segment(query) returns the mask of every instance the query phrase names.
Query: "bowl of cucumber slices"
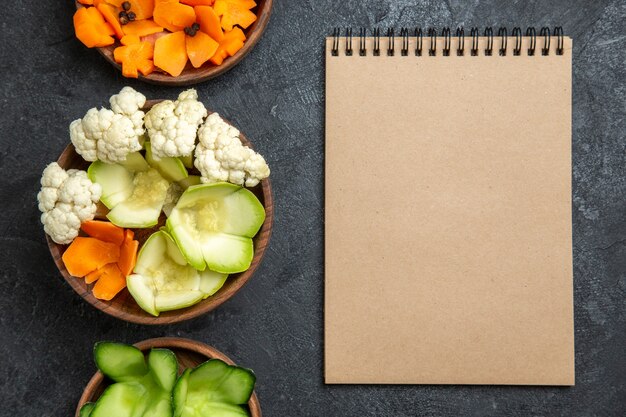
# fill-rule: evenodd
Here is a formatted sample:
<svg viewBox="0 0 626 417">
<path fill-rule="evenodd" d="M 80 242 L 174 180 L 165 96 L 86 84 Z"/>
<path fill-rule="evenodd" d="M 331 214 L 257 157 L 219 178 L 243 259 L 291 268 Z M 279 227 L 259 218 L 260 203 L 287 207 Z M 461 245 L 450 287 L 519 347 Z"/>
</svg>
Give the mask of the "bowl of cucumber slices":
<svg viewBox="0 0 626 417">
<path fill-rule="evenodd" d="M 133 345 L 111 342 L 98 342 L 94 347 L 94 359 L 99 370 L 91 379 L 85 388 L 77 406 L 75 417 L 122 417 L 126 416 L 147 417 L 199 417 L 204 416 L 261 417 L 261 408 L 254 390 L 256 378 L 252 370 L 235 365 L 227 356 L 210 346 L 187 339 L 166 337 L 146 340 Z"/>
<path fill-rule="evenodd" d="M 186 157 L 157 157 L 153 154 L 158 139 L 151 140 L 146 127 L 138 150 L 128 153 L 122 163 L 85 158 L 86 153 L 73 143 L 67 146 L 56 162 L 49 165 L 42 176 L 42 192 L 37 196 L 51 254 L 61 274 L 74 290 L 91 305 L 112 316 L 130 322 L 153 325 L 174 323 L 194 318 L 216 308 L 237 293 L 252 276 L 261 262 L 270 238 L 273 221 L 273 202 L 268 168 L 262 156 L 253 151 L 247 138 L 227 121 L 207 110 L 189 91 L 181 93 L 178 101 L 167 101 L 172 113 L 200 105 L 204 112 L 197 120 L 195 146 L 200 147 L 203 128 L 206 137 L 219 136 L 203 148 L 205 160 L 195 164 L 199 151 Z M 254 177 L 240 165 L 240 171 L 233 170 L 234 164 L 219 166 L 219 156 L 228 152 L 251 159 L 244 165 L 263 173 Z M 215 172 L 230 173 L 227 180 L 206 179 L 208 169 L 217 167 Z M 146 124 L 151 110 L 164 100 L 149 100 L 138 111 L 145 112 Z M 228 149 L 214 151 L 206 148 L 219 140 L 230 140 Z M 126 86 L 118 96 L 138 93 Z M 96 117 L 91 110 L 83 120 Z M 71 224 L 72 215 L 82 222 Z"/>
</svg>

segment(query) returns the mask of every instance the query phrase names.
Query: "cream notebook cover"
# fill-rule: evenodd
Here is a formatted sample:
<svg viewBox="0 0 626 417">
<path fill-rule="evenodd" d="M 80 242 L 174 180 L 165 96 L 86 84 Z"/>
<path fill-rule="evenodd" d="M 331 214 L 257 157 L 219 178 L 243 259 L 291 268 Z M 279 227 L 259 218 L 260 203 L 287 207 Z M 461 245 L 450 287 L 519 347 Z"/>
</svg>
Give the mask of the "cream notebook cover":
<svg viewBox="0 0 626 417">
<path fill-rule="evenodd" d="M 457 55 L 460 44 L 458 37 L 422 37 L 421 56 L 416 56 L 420 37 L 404 33 L 398 37 L 352 37 L 352 56 L 348 36 L 326 38 L 325 333 L 325 383 L 489 384 L 574 385 L 574 362 L 571 195 L 571 38 L 559 36 L 465 37 L 462 57 Z"/>
</svg>

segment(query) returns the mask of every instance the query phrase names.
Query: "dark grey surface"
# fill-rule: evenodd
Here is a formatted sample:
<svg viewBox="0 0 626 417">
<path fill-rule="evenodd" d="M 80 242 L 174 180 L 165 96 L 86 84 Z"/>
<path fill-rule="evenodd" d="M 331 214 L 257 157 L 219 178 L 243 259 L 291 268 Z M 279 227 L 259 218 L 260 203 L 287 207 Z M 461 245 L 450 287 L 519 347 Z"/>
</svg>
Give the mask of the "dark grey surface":
<svg viewBox="0 0 626 417">
<path fill-rule="evenodd" d="M 173 98 L 180 90 L 127 81 L 96 52 L 88 50 L 74 39 L 72 25 L 73 2 L 27 0 L 4 3 L 0 49 L 2 72 L 0 112 L 0 341 L 0 416 L 71 416 L 84 386 L 94 371 L 90 352 L 94 342 L 105 339 L 132 342 L 163 335 L 188 337 L 216 346 L 240 364 L 253 368 L 258 376 L 257 389 L 265 416 L 504 416 L 626 416 L 625 358 L 626 338 L 626 136 L 626 4 L 622 1 L 472 1 L 425 2 L 364 0 L 277 1 L 267 33 L 252 53 L 230 73 L 196 87 L 205 104 L 239 125 L 271 164 L 276 218 L 271 244 L 261 268 L 246 287 L 218 310 L 188 323 L 164 327 L 145 327 L 121 322 L 90 307 L 60 278 L 48 253 L 35 200 L 41 170 L 68 144 L 68 124 L 128 84 L 152 98 Z M 571 388 L 402 386 L 324 386 L 323 381 L 323 102 L 323 38 L 335 26 L 516 26 L 560 25 L 574 38 L 573 157 L 573 199 L 577 386 Z"/>
</svg>

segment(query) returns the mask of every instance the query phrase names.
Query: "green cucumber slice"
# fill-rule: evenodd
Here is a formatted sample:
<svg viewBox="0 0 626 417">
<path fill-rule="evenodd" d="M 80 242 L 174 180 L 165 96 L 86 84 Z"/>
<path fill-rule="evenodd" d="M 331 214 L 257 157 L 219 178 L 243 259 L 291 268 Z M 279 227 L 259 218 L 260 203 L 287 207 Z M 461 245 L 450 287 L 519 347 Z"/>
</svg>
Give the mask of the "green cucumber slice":
<svg viewBox="0 0 626 417">
<path fill-rule="evenodd" d="M 194 305 L 204 298 L 203 292 L 197 291 L 176 291 L 158 292 L 155 297 L 155 303 L 156 309 L 160 312 L 181 309 Z"/>
<path fill-rule="evenodd" d="M 131 295 L 137 303 L 143 310 L 152 315 L 157 316 L 160 314 L 156 309 L 155 302 L 155 295 L 153 279 L 152 278 L 137 274 L 133 274 L 127 277 L 127 287 Z"/>
<path fill-rule="evenodd" d="M 216 293 L 225 283 L 228 276 L 227 274 L 223 274 L 207 269 L 203 270 L 205 271 L 200 272 L 200 282 L 199 289 L 204 295 L 204 299 Z"/>
<path fill-rule="evenodd" d="M 127 382 L 123 383 L 117 383 L 109 386 L 99 398 L 91 413 L 90 417 L 138 417 L 142 415 L 145 405 L 140 399 L 146 395 L 146 390 L 141 384 L 134 382 Z"/>
<path fill-rule="evenodd" d="M 216 359 L 212 359 L 195 368 L 191 373 L 189 377 L 187 399 L 186 404 L 194 408 L 198 405 L 210 402 L 217 402 L 231 404 L 246 404 L 250 398 L 254 389 L 256 378 L 253 372 L 248 369 L 229 365 L 222 361 Z"/>
<path fill-rule="evenodd" d="M 97 366 L 101 372 L 116 382 L 120 382 L 135 381 L 147 374 L 148 370 L 143 353 L 136 347 L 124 344 L 111 342 L 100 342 L 95 344 L 94 349 L 94 358 Z"/>
<path fill-rule="evenodd" d="M 150 352 L 148 356 L 148 365 L 151 374 L 154 379 L 165 391 L 170 392 L 173 388 L 177 378 L 178 370 L 178 364 L 176 356 L 171 350 L 154 348 Z"/>
<path fill-rule="evenodd" d="M 151 169 L 147 171 L 136 173 L 133 180 L 133 190 L 131 195 L 126 199 L 112 208 L 107 217 L 112 223 L 120 227 L 131 228 L 144 228 L 151 227 L 157 224 L 165 199 L 169 183 L 164 179 L 160 175 L 156 170 Z"/>
<path fill-rule="evenodd" d="M 193 153 L 186 156 L 180 156 L 179 158 L 183 164 L 186 168 L 191 169 L 194 167 L 193 160 Z"/>
<path fill-rule="evenodd" d="M 121 165 L 131 172 L 143 172 L 149 170 L 150 166 L 146 160 L 141 154 L 140 152 L 134 152 L 126 155 L 126 160 L 119 163 Z"/>
<path fill-rule="evenodd" d="M 102 194 L 100 199 L 105 206 L 110 209 L 114 207 L 131 196 L 133 191 L 133 174 L 121 165 L 115 164 L 109 164 L 99 161 L 95 161 L 89 167 L 87 172 L 89 178 L 92 182 L 100 184 L 102 188 Z"/>
<path fill-rule="evenodd" d="M 207 267 L 212 270 L 227 274 L 241 272 L 249 268 L 254 252 L 251 238 L 257 233 L 266 218 L 263 206 L 253 193 L 248 190 L 230 183 L 217 183 L 191 186 L 182 195 L 167 221 L 168 229 L 188 263 L 201 272 Z"/>
<path fill-rule="evenodd" d="M 189 374 L 191 373 L 191 369 L 187 368 L 179 378 L 176 383 L 173 389 L 172 394 L 172 406 L 174 410 L 174 417 L 181 417 L 187 398 L 188 384 Z"/>
<path fill-rule="evenodd" d="M 160 397 L 156 398 L 151 398 L 151 401 L 147 405 L 147 409 L 140 415 L 143 417 L 172 417 L 173 413 L 169 391 L 163 393 Z"/>
<path fill-rule="evenodd" d="M 150 142 L 144 144 L 146 152 L 145 160 L 165 178 L 170 181 L 181 181 L 188 177 L 188 173 L 182 161 L 176 157 L 164 157 L 157 161 L 153 157 Z"/>
<path fill-rule="evenodd" d="M 81 408 L 79 413 L 79 417 L 90 417 L 94 407 L 95 407 L 95 403 L 87 402 Z"/>
<path fill-rule="evenodd" d="M 167 246 L 167 255 L 175 262 L 180 265 L 187 265 L 186 259 L 183 256 L 171 235 L 166 231 L 162 233 L 164 233 L 165 239 Z"/>
<path fill-rule="evenodd" d="M 184 412 L 181 417 L 196 417 L 200 416 L 223 417 L 247 417 L 250 415 L 247 409 L 239 405 L 235 405 L 217 402 L 208 402 L 199 407 L 199 413 L 188 413 L 187 416 Z"/>
<path fill-rule="evenodd" d="M 189 175 L 188 177 L 178 182 L 181 187 L 185 190 L 190 187 L 192 186 L 201 184 L 201 177 L 196 175 Z"/>
</svg>

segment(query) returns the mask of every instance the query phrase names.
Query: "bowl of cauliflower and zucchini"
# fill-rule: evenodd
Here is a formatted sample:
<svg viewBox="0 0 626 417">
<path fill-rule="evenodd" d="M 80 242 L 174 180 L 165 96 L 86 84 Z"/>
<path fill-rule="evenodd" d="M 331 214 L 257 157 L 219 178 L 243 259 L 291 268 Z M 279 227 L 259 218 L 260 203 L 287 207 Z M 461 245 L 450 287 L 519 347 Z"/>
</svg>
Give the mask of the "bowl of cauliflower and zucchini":
<svg viewBox="0 0 626 417">
<path fill-rule="evenodd" d="M 38 199 L 42 222 L 54 260 L 65 279 L 88 302 L 106 313 L 127 321 L 148 324 L 166 324 L 190 319 L 213 309 L 235 294 L 251 277 L 261 260 L 270 237 L 273 218 L 272 194 L 269 179 L 270 170 L 264 158 L 252 149 L 246 137 L 227 121 L 206 109 L 193 89 L 183 91 L 176 100 L 146 100 L 145 96 L 129 87 L 125 87 L 110 99 L 110 108 L 92 109 L 69 125 L 71 142 L 58 159 L 44 169 Z"/>
</svg>

